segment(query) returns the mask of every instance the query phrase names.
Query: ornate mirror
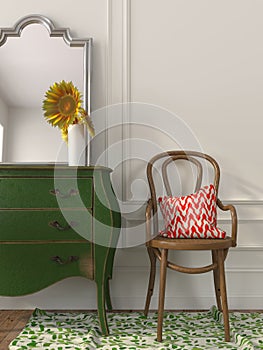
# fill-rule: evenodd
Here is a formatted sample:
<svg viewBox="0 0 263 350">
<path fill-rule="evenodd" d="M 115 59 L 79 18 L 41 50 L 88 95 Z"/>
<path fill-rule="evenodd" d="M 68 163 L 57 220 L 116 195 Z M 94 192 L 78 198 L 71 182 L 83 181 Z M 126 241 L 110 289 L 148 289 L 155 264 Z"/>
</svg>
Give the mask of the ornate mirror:
<svg viewBox="0 0 263 350">
<path fill-rule="evenodd" d="M 46 92 L 54 82 L 67 81 L 72 81 L 82 94 L 83 106 L 90 114 L 90 81 L 91 47 L 92 42 L 91 38 L 83 39 L 72 38 L 68 28 L 56 28 L 49 18 L 39 15 L 31 15 L 22 18 L 11 28 L 0 28 L 0 126 L 3 130 L 3 153 L 2 158 L 3 162 L 67 162 L 67 145 L 61 140 L 60 130 L 51 126 L 46 122 L 42 108 L 42 103 Z M 86 154 L 86 164 L 89 164 L 89 154 Z M 89 140 L 86 131 L 86 145 Z"/>
</svg>

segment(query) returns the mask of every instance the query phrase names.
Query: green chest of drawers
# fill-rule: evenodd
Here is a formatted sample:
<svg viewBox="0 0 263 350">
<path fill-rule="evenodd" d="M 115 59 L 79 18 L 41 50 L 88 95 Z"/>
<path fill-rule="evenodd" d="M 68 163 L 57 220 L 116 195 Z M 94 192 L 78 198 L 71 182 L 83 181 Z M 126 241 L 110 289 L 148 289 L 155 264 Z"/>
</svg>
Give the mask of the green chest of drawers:
<svg viewBox="0 0 263 350">
<path fill-rule="evenodd" d="M 62 279 L 73 276 L 81 276 L 95 281 L 97 286 L 97 294 L 98 314 L 103 334 L 108 334 L 108 327 L 105 312 L 105 305 L 112 310 L 109 291 L 109 279 L 111 279 L 116 245 L 118 240 L 121 222 L 119 207 L 110 182 L 110 169 L 102 167 L 76 167 L 44 165 L 0 165 L 0 272 L 1 278 L 0 295 L 9 296 L 24 295 L 38 291 Z"/>
</svg>

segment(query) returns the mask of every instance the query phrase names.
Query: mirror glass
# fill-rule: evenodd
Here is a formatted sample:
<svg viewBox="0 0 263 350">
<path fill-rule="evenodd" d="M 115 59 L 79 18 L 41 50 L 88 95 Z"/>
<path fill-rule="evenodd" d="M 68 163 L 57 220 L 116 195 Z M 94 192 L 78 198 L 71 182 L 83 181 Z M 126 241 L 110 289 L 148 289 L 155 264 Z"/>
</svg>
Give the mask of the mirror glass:
<svg viewBox="0 0 263 350">
<path fill-rule="evenodd" d="M 3 162 L 67 162 L 67 147 L 62 140 L 59 129 L 53 127 L 45 121 L 42 109 L 42 102 L 45 97 L 45 93 L 54 82 L 67 81 L 72 81 L 82 94 L 82 98 L 84 102 L 83 107 L 88 109 L 86 104 L 89 99 L 89 61 L 90 39 L 84 40 L 71 39 L 68 29 L 56 29 L 50 20 L 41 16 L 29 16 L 19 21 L 13 28 L 3 28 L 1 32 L 3 38 L 3 32 L 8 33 L 0 45 L 0 123 L 3 127 Z"/>
</svg>

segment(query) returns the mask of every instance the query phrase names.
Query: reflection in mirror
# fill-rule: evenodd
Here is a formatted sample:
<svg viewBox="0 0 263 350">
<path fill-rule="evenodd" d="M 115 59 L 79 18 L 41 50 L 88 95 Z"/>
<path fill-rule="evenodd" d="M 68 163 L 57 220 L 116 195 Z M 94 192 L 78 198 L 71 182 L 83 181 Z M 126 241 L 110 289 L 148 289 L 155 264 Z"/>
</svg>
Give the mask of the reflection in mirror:
<svg viewBox="0 0 263 350">
<path fill-rule="evenodd" d="M 45 93 L 54 82 L 71 81 L 83 93 L 83 107 L 90 112 L 90 63 L 91 39 L 72 39 L 68 29 L 56 29 L 51 21 L 45 17 L 38 15 L 23 17 L 13 28 L 2 28 L 0 32 L 0 122 L 5 128 L 3 155 L 3 162 L 67 162 L 67 147 L 62 141 L 59 129 L 51 127 L 45 120 L 43 116 L 42 103 Z M 86 155 L 86 164 L 89 164 L 89 155 Z"/>
</svg>

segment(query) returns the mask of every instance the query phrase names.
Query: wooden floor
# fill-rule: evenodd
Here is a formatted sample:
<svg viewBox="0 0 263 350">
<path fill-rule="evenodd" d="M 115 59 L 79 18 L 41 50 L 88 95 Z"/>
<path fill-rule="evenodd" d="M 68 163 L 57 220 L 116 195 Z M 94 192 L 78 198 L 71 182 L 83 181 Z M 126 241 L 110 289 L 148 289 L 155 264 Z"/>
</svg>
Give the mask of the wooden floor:
<svg viewBox="0 0 263 350">
<path fill-rule="evenodd" d="M 21 331 L 23 329 L 32 313 L 32 310 L 0 310 L 0 349 L 3 350 L 7 350 L 10 343 Z"/>
</svg>

